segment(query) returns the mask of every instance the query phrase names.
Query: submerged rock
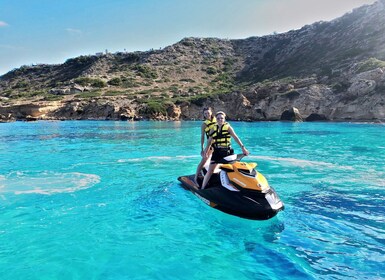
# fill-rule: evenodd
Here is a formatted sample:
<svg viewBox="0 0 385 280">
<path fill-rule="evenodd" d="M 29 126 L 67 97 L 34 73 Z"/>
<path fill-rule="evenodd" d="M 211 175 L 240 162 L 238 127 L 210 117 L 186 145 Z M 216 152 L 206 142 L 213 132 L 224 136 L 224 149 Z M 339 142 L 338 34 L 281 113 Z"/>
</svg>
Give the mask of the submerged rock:
<svg viewBox="0 0 385 280">
<path fill-rule="evenodd" d="M 302 122 L 303 120 L 303 118 L 298 109 L 294 107 L 293 107 L 289 109 L 284 111 L 281 116 L 280 120 L 289 121 Z"/>
</svg>

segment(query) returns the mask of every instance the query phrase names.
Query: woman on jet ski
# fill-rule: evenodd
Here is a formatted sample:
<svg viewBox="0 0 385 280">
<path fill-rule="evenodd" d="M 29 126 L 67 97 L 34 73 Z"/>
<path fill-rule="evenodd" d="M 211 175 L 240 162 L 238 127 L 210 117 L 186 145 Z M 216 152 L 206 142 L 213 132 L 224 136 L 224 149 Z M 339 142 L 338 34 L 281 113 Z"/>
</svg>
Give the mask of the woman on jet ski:
<svg viewBox="0 0 385 280">
<path fill-rule="evenodd" d="M 210 152 L 210 149 L 213 148 L 212 156 L 209 168 L 204 178 L 202 185 L 202 189 L 204 189 L 209 181 L 216 167 L 220 163 L 225 163 L 224 158 L 225 157 L 234 153 L 233 149 L 231 147 L 231 138 L 232 136 L 242 149 L 243 155 L 248 155 L 249 152 L 242 143 L 231 126 L 225 121 L 226 115 L 223 111 L 218 111 L 215 116 L 217 120 L 217 124 L 214 125 L 210 132 L 210 136 L 207 142 L 205 153 L 207 156 Z"/>
<path fill-rule="evenodd" d="M 202 158 L 197 168 L 195 176 L 194 181 L 197 182 L 198 175 L 201 170 L 211 155 L 213 151 L 213 149 L 209 149 L 207 153 L 205 152 L 204 147 L 205 138 L 209 139 L 209 136 L 210 132 L 213 128 L 216 123 L 216 119 L 214 115 L 213 114 L 211 107 L 207 107 L 203 109 L 203 111 L 204 121 L 201 126 L 201 156 Z"/>
</svg>

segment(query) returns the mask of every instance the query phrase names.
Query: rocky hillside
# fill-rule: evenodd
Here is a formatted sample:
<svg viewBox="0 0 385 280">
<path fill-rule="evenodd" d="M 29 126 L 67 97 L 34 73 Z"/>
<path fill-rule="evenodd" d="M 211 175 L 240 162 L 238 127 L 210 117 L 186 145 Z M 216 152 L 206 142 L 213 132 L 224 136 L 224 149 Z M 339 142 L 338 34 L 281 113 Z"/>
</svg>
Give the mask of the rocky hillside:
<svg viewBox="0 0 385 280">
<path fill-rule="evenodd" d="M 186 38 L 164 49 L 130 53 L 109 53 L 73 58 L 60 65 L 45 65 L 23 66 L 0 77 L 0 120 L 27 119 L 192 119 L 200 118 L 202 106 L 212 106 L 216 110 L 226 110 L 230 119 L 251 120 L 274 120 L 287 119 L 377 121 L 385 120 L 385 0 L 380 0 L 372 5 L 366 5 L 330 22 L 320 22 L 281 34 L 237 40 L 225 40 L 213 38 Z"/>
</svg>

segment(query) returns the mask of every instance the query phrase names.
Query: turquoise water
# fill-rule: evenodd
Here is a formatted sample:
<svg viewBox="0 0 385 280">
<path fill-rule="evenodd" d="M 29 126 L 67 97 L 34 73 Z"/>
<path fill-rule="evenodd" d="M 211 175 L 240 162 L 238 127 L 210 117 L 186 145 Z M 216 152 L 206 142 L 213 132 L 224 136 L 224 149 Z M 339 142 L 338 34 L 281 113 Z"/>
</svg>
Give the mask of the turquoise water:
<svg viewBox="0 0 385 280">
<path fill-rule="evenodd" d="M 286 206 L 285 210 L 269 221 L 251 221 L 228 215 L 207 206 L 191 193 L 182 189 L 177 180 L 178 176 L 194 173 L 199 157 L 199 122 L 131 122 L 67 121 L 63 122 L 20 122 L 0 124 L 0 279 L 288 279 L 385 279 L 385 126 L 380 124 L 324 123 L 282 123 L 278 122 L 252 123 L 233 122 L 232 125 L 251 153 L 245 160 L 258 162 L 258 168 L 275 188 Z"/>
</svg>

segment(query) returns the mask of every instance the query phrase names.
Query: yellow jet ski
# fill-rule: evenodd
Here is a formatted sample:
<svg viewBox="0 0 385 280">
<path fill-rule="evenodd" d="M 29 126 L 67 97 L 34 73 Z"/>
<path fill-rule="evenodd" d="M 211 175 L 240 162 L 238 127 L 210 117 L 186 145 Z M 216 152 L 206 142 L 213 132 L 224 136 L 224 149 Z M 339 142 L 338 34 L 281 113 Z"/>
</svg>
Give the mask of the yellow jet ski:
<svg viewBox="0 0 385 280">
<path fill-rule="evenodd" d="M 202 190 L 194 181 L 194 175 L 180 176 L 178 179 L 184 188 L 192 192 L 204 202 L 210 206 L 226 213 L 248 219 L 259 220 L 266 220 L 272 218 L 280 211 L 284 209 L 284 205 L 273 188 L 269 184 L 265 177 L 255 169 L 257 163 L 248 163 L 239 161 L 245 156 L 241 154 L 239 155 L 230 155 L 224 159 L 228 162 L 224 164 L 219 164 L 217 169 L 212 176 L 205 189 Z M 203 173 L 198 178 L 198 184 L 201 185 L 203 180 Z"/>
</svg>

